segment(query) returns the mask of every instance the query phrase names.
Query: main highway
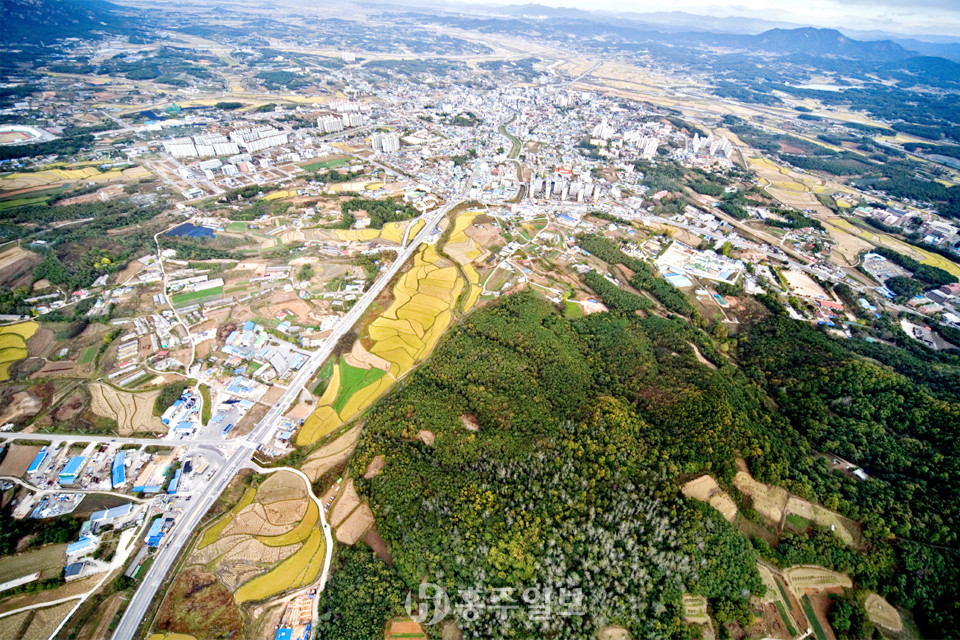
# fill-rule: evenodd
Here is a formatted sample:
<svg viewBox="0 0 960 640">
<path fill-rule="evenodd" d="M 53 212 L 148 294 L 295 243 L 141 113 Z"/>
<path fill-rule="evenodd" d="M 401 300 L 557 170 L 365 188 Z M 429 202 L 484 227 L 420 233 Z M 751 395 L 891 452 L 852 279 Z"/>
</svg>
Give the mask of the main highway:
<svg viewBox="0 0 960 640">
<path fill-rule="evenodd" d="M 438 224 L 451 210 L 463 201 L 457 200 L 424 215 L 425 225 L 409 244 L 399 249 L 397 258 L 339 322 L 322 347 L 313 353 L 291 380 L 285 392 L 214 474 L 200 494 L 192 503 L 192 508 L 179 516 L 172 530 L 168 532 L 157 551 L 155 560 L 145 575 L 141 585 L 134 595 L 113 635 L 113 640 L 132 640 L 144 619 L 159 588 L 190 540 L 193 532 L 236 473 L 247 465 L 259 446 L 268 442 L 279 425 L 285 412 L 293 405 L 308 382 L 333 352 L 341 338 L 347 334 L 420 246 L 433 235 Z M 321 586 L 325 584 L 331 555 L 327 554 L 320 581 Z"/>
</svg>

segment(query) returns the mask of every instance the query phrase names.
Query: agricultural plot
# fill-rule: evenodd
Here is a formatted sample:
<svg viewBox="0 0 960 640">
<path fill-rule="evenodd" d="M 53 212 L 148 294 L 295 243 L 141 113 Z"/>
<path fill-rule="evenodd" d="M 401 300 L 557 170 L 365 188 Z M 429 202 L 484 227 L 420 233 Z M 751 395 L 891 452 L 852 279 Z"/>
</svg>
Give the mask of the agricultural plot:
<svg viewBox="0 0 960 640">
<path fill-rule="evenodd" d="M 866 599 L 865 604 L 866 613 L 871 622 L 879 626 L 894 632 L 900 632 L 903 628 L 903 623 L 898 611 L 886 599 L 875 593 L 871 593 Z"/>
<path fill-rule="evenodd" d="M 343 464 L 352 454 L 356 447 L 362 427 L 361 425 L 356 425 L 339 437 L 312 453 L 299 468 L 313 481 L 315 481 L 329 471 Z"/>
<path fill-rule="evenodd" d="M 705 597 L 685 593 L 682 597 L 684 612 L 684 620 L 689 623 L 698 624 L 710 624 L 710 618 L 707 609 L 707 601 Z"/>
<path fill-rule="evenodd" d="M 470 288 L 468 295 L 463 305 L 463 312 L 469 311 L 476 303 L 482 290 L 479 276 L 472 263 L 485 258 L 489 253 L 474 239 L 467 232 L 480 212 L 466 212 L 456 218 L 450 237 L 443 250 L 452 259 L 459 264 L 468 280 Z"/>
<path fill-rule="evenodd" d="M 849 589 L 853 587 L 852 581 L 849 576 L 822 567 L 810 565 L 798 565 L 784 570 L 784 575 L 790 588 L 798 597 L 802 594 L 804 589 L 828 589 L 838 587 Z"/>
<path fill-rule="evenodd" d="M 387 621 L 384 636 L 385 640 L 390 640 L 427 638 L 420 624 L 408 617 L 396 617 Z"/>
<path fill-rule="evenodd" d="M 752 498 L 754 509 L 775 527 L 779 527 L 783 517 L 789 495 L 787 491 L 779 487 L 764 484 L 757 481 L 745 470 L 741 469 L 735 476 L 733 480 L 734 486 L 746 495 Z"/>
<path fill-rule="evenodd" d="M 213 298 L 221 296 L 223 292 L 223 287 L 219 286 L 181 294 L 174 295 L 170 298 L 175 306 L 180 306 L 200 300 L 208 298 Z"/>
<path fill-rule="evenodd" d="M 6 476 L 21 477 L 25 474 L 33 460 L 42 447 L 12 444 L 0 464 L 0 476 Z M 0 582 L 5 581 L 0 577 Z"/>
<path fill-rule="evenodd" d="M 788 523 L 793 515 L 820 526 L 830 528 L 849 546 L 858 547 L 862 545 L 863 540 L 859 525 L 853 521 L 827 509 L 795 496 L 790 496 L 786 506 Z"/>
<path fill-rule="evenodd" d="M 319 510 L 302 478 L 290 472 L 280 471 L 267 478 L 259 487 L 249 489 L 240 502 L 220 520 L 206 530 L 187 564 L 191 566 L 202 565 L 233 593 L 236 603 L 267 598 L 287 590 L 308 585 L 316 579 L 323 561 L 323 547 L 322 530 L 318 527 Z"/>
<path fill-rule="evenodd" d="M 416 255 L 413 267 L 401 277 L 394 288 L 394 299 L 389 308 L 369 325 L 368 332 L 373 344 L 368 353 L 387 365 L 390 377 L 371 371 L 376 368 L 371 363 L 359 380 L 358 364 L 338 362 L 324 393 L 318 401 L 316 410 L 305 420 L 297 436 L 296 443 L 301 446 L 318 441 L 367 408 L 399 378 L 427 356 L 453 320 L 453 308 L 465 284 L 454 266 L 440 266 L 444 263 L 433 246 L 428 245 Z"/>
<path fill-rule="evenodd" d="M 714 479 L 709 475 L 705 475 L 688 482 L 681 487 L 682 493 L 686 496 L 709 504 L 722 514 L 721 515 L 731 523 L 736 519 L 737 509 L 733 501 L 727 493 L 721 489 Z"/>
<path fill-rule="evenodd" d="M 9 380 L 10 376 L 9 370 L 13 363 L 26 358 L 28 354 L 27 342 L 36 332 L 39 326 L 36 322 L 29 321 L 0 328 L 0 382 Z"/>
<path fill-rule="evenodd" d="M 128 436 L 136 432 L 164 433 L 168 431 L 159 418 L 153 415 L 153 409 L 160 390 L 134 393 L 124 391 L 120 391 L 105 383 L 93 383 L 88 386 L 91 396 L 91 409 L 96 414 L 116 421 L 120 436 Z"/>
<path fill-rule="evenodd" d="M 65 566 L 66 544 L 52 544 L 33 551 L 29 551 L 19 554 L 0 557 L 0 583 L 17 579 L 37 572 L 41 573 L 41 580 L 57 577 Z"/>
<path fill-rule="evenodd" d="M 69 614 L 75 605 L 75 602 L 71 601 L 48 607 L 27 611 L 0 619 L 0 638 L 16 638 L 20 640 L 47 640 L 65 617 Z"/>
</svg>

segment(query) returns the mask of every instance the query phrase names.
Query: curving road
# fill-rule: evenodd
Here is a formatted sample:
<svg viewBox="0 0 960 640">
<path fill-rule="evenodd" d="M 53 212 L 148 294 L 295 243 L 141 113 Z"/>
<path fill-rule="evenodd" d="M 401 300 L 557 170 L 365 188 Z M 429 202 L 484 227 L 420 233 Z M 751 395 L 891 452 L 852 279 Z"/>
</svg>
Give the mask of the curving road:
<svg viewBox="0 0 960 640">
<path fill-rule="evenodd" d="M 151 603 L 168 573 L 182 553 L 203 516 L 209 510 L 235 474 L 249 463 L 254 452 L 271 438 L 286 411 L 292 406 L 307 383 L 330 356 L 341 338 L 346 335 L 420 246 L 432 236 L 436 226 L 451 210 L 463 201 L 457 200 L 424 215 L 425 226 L 406 247 L 401 248 L 396 259 L 342 319 L 320 349 L 314 352 L 290 382 L 285 392 L 253 430 L 238 445 L 225 464 L 219 467 L 202 492 L 192 503 L 192 508 L 181 515 L 171 531 L 166 535 L 157 552 L 155 559 L 112 636 L 113 640 L 131 640 L 144 620 Z"/>
</svg>

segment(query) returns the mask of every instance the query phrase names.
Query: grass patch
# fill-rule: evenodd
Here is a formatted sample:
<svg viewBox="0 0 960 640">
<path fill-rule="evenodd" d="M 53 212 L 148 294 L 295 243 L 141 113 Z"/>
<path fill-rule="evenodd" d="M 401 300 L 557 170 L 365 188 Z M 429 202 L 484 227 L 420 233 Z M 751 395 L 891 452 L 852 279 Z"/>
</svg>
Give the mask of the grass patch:
<svg viewBox="0 0 960 640">
<path fill-rule="evenodd" d="M 569 301 L 565 301 L 564 315 L 568 319 L 577 319 L 583 316 L 583 310 L 582 305 Z"/>
<path fill-rule="evenodd" d="M 385 375 L 385 371 L 377 368 L 362 369 L 349 365 L 342 356 L 340 362 L 340 389 L 336 399 L 333 404 L 334 409 L 340 414 L 349 399 L 355 392 L 375 382 Z"/>
<path fill-rule="evenodd" d="M 223 286 L 205 289 L 172 296 L 172 301 L 175 306 L 179 306 L 191 302 L 203 299 L 217 297 L 223 294 Z"/>
<path fill-rule="evenodd" d="M 201 413 L 201 420 L 203 425 L 207 425 L 211 417 L 212 409 L 212 404 L 210 394 L 210 390 L 208 386 L 202 383 L 199 387 L 203 402 Z"/>
<path fill-rule="evenodd" d="M 317 171 L 321 169 L 327 169 L 339 167 L 347 164 L 347 160 L 342 158 L 333 160 L 311 163 L 301 166 L 306 171 Z"/>
<path fill-rule="evenodd" d="M 82 365 L 87 364 L 94 362 L 97 354 L 98 348 L 97 346 L 92 346 L 87 348 L 83 351 L 78 359 L 78 364 Z"/>
<path fill-rule="evenodd" d="M 801 600 L 802 607 L 818 640 L 828 640 L 826 635 L 817 617 L 810 601 L 809 596 L 804 595 Z"/>
<path fill-rule="evenodd" d="M 799 532 L 804 532 L 809 530 L 814 525 L 811 521 L 796 514 L 791 513 L 786 516 L 785 523 L 790 527 Z"/>
<path fill-rule="evenodd" d="M 225 229 L 229 232 L 245 232 L 248 228 L 248 222 L 235 221 L 229 223 Z"/>
</svg>

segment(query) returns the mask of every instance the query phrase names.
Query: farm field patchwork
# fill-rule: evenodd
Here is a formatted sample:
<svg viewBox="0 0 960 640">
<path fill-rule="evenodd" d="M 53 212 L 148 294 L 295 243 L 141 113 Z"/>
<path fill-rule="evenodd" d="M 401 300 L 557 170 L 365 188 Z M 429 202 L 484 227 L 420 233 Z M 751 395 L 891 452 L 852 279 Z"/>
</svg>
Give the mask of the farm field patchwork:
<svg viewBox="0 0 960 640">
<path fill-rule="evenodd" d="M 205 531 L 186 565 L 208 571 L 233 594 L 236 603 L 269 598 L 289 589 L 307 586 L 315 580 L 322 566 L 324 554 L 323 535 L 319 525 L 319 508 L 310 496 L 309 489 L 301 477 L 288 471 L 279 471 L 266 478 L 259 486 L 250 488 L 238 504 Z"/>
<path fill-rule="evenodd" d="M 160 390 L 133 393 L 119 390 L 105 383 L 93 383 L 88 386 L 91 396 L 91 409 L 96 414 L 116 421 L 120 436 L 126 436 L 138 432 L 145 432 L 164 433 L 168 431 L 159 418 L 153 415 L 153 409 Z"/>
<path fill-rule="evenodd" d="M 39 326 L 36 322 L 29 321 L 8 326 L 0 327 L 0 383 L 10 379 L 9 369 L 12 364 L 27 357 L 28 353 L 27 342 L 36 332 Z"/>
<path fill-rule="evenodd" d="M 354 366 L 344 369 L 344 362 L 337 363 L 330 381 L 315 410 L 304 422 L 295 442 L 302 446 L 318 441 L 367 408 L 399 378 L 427 356 L 453 320 L 453 308 L 464 284 L 456 268 L 442 259 L 433 246 L 429 245 L 416 254 L 413 267 L 403 274 L 394 287 L 394 299 L 389 308 L 369 325 L 368 331 L 372 344 L 368 352 L 382 363 L 390 376 L 370 372 L 374 365 L 364 370 Z M 365 371 L 359 381 L 360 371 Z"/>
</svg>

